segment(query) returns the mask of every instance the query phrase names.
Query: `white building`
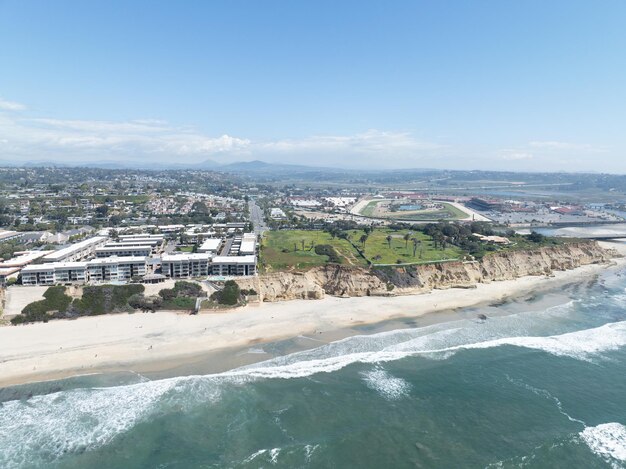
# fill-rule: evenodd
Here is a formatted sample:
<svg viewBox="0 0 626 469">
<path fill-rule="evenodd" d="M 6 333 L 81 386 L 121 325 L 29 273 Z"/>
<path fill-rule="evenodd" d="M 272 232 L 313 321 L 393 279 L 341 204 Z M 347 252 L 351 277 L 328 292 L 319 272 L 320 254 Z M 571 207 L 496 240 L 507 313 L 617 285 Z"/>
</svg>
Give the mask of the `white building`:
<svg viewBox="0 0 626 469">
<path fill-rule="evenodd" d="M 157 253 L 160 249 L 161 244 L 159 240 L 153 240 L 144 239 L 140 240 L 127 240 L 116 242 L 112 242 L 106 243 L 104 247 L 108 248 L 111 247 L 127 247 L 150 246 L 153 253 Z"/>
<path fill-rule="evenodd" d="M 209 253 L 186 253 L 182 254 L 164 254 L 162 257 L 161 269 L 162 267 L 162 274 L 168 277 L 173 278 L 203 277 L 208 275 L 211 256 Z"/>
<path fill-rule="evenodd" d="M 87 264 L 88 277 L 90 282 L 123 281 L 127 281 L 135 277 L 142 277 L 147 274 L 146 257 L 109 257 L 90 260 Z"/>
<path fill-rule="evenodd" d="M 49 254 L 54 251 L 21 251 L 19 252 L 15 252 L 16 256 L 10 259 L 0 262 L 0 268 L 21 268 L 31 263 L 36 260 Z"/>
<path fill-rule="evenodd" d="M 4 230 L 0 230 L 0 242 L 4 242 L 22 237 L 25 233 L 23 232 L 12 231 Z"/>
<path fill-rule="evenodd" d="M 87 279 L 87 262 L 55 262 L 37 265 L 29 265 L 22 269 L 22 281 L 23 285 L 53 285 L 61 283 L 85 283 Z"/>
<path fill-rule="evenodd" d="M 134 277 L 141 277 L 147 274 L 146 257 L 126 257 L 122 258 L 111 257 L 107 258 L 96 259 L 86 262 L 61 262 L 36 265 L 29 265 L 22 269 L 22 285 L 49 285 L 73 283 L 120 281 L 128 281 Z"/>
<path fill-rule="evenodd" d="M 158 246 L 161 246 L 164 242 L 164 235 L 160 234 L 147 234 L 143 234 L 121 235 L 118 236 L 119 242 L 131 242 L 156 241 Z"/>
<path fill-rule="evenodd" d="M 147 257 L 151 255 L 153 251 L 153 247 L 148 245 L 130 246 L 120 246 L 116 245 L 114 246 L 97 248 L 95 251 L 96 257 L 100 258 L 113 257 Z"/>
<path fill-rule="evenodd" d="M 198 252 L 203 253 L 217 253 L 220 248 L 222 244 L 222 239 L 218 238 L 209 238 L 204 240 L 203 244 L 198 248 Z"/>
<path fill-rule="evenodd" d="M 211 275 L 229 276 L 240 275 L 256 275 L 256 256 L 252 255 L 248 255 L 246 256 L 217 256 L 212 259 L 211 266 Z"/>
<path fill-rule="evenodd" d="M 271 208 L 270 213 L 270 217 L 277 220 L 286 219 L 286 215 L 284 211 L 280 208 Z"/>
<path fill-rule="evenodd" d="M 245 233 L 242 238 L 239 250 L 239 255 L 241 256 L 254 255 L 256 252 L 256 235 L 253 233 Z"/>
<path fill-rule="evenodd" d="M 81 260 L 94 255 L 96 249 L 106 243 L 109 237 L 101 236 L 96 236 L 79 242 L 65 248 L 53 252 L 45 256 L 44 259 L 47 262 L 73 262 Z"/>
</svg>

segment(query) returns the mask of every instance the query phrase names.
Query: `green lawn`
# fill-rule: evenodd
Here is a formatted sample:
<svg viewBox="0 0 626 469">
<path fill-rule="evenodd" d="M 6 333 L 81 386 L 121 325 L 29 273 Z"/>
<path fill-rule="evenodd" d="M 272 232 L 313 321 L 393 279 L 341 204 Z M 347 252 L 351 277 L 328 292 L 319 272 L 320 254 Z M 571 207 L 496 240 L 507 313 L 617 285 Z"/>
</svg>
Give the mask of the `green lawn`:
<svg viewBox="0 0 626 469">
<path fill-rule="evenodd" d="M 454 220 L 466 218 L 467 214 L 455 207 L 447 203 L 442 203 L 444 209 L 432 212 L 415 213 L 403 214 L 403 212 L 393 212 L 389 213 L 389 218 L 406 220 L 423 221 L 427 220 L 430 221 L 443 219 L 448 220 Z"/>
<path fill-rule="evenodd" d="M 314 245 L 332 245 L 339 256 L 343 264 L 363 265 L 367 264 L 359 255 L 348 241 L 337 238 L 333 239 L 330 234 L 322 231 L 304 230 L 278 230 L 267 232 L 263 239 L 260 256 L 261 268 L 267 271 L 276 271 L 293 269 L 300 270 L 306 270 L 313 267 L 328 263 L 328 256 L 315 254 Z"/>
<path fill-rule="evenodd" d="M 378 199 L 377 199 L 370 202 L 362 209 L 360 213 L 365 216 L 369 217 L 373 216 L 373 212 L 377 204 L 382 200 Z"/>
<path fill-rule="evenodd" d="M 349 232 L 349 240 L 333 238 L 328 233 L 321 231 L 296 230 L 269 231 L 263 239 L 260 258 L 262 271 L 303 270 L 329 263 L 328 256 L 315 253 L 314 245 L 330 245 L 335 249 L 342 264 L 366 266 L 368 260 L 373 264 L 417 263 L 421 263 L 462 258 L 463 254 L 461 250 L 453 246 L 443 250 L 439 248 L 435 249 L 430 238 L 422 233 L 405 230 L 395 231 L 388 229 L 376 229 L 369 236 L 363 248 L 359 238 L 364 234 L 364 230 L 353 230 Z M 408 233 L 420 241 L 414 257 L 412 240 L 405 242 L 403 236 Z M 390 235 L 392 239 L 390 245 L 385 238 Z M 360 253 L 360 249 L 366 260 Z M 304 250 L 302 245 L 304 240 Z"/>
<path fill-rule="evenodd" d="M 449 246 L 445 249 L 435 248 L 430 237 L 420 232 L 413 232 L 406 230 L 377 229 L 369 235 L 365 243 L 363 252 L 372 264 L 397 264 L 399 260 L 403 263 L 420 263 L 463 258 L 464 252 L 455 246 Z M 357 246 L 361 249 L 360 237 L 365 233 L 361 230 L 353 230 L 350 237 Z M 412 238 L 419 240 L 414 257 L 413 253 L 413 243 Z M 403 239 L 407 233 L 410 238 L 408 242 Z M 392 236 L 391 242 L 387 242 L 387 236 Z"/>
</svg>

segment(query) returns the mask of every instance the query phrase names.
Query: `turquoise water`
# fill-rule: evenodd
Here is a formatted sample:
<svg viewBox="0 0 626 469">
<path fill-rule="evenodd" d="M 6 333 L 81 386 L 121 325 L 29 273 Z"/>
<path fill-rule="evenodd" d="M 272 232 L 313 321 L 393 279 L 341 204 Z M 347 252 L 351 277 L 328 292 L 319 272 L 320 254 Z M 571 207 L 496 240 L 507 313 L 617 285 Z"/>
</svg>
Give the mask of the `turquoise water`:
<svg viewBox="0 0 626 469">
<path fill-rule="evenodd" d="M 0 468 L 61 468 L 459 468 L 559 468 L 626 468 L 626 272 L 612 272 L 580 285 L 564 287 L 545 308 L 545 294 L 523 303 L 497 305 L 484 309 L 491 317 L 483 322 L 476 318 L 477 309 L 457 321 L 354 337 L 218 374 L 149 381 L 139 376 L 101 376 L 10 388 L 0 391 Z"/>
</svg>

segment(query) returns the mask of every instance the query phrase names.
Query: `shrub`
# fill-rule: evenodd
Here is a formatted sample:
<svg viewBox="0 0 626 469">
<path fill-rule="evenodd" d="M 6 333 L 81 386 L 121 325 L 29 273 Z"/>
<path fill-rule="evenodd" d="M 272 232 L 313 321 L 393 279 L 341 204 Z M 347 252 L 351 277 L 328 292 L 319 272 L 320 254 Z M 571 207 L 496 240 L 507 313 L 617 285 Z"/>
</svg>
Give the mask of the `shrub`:
<svg viewBox="0 0 626 469">
<path fill-rule="evenodd" d="M 128 285 L 114 285 L 88 286 L 84 287 L 82 298 L 74 300 L 72 304 L 72 311 L 80 315 L 97 315 L 128 310 L 130 307 L 128 301 L 134 295 L 142 294 L 145 289 L 143 285 L 137 284 L 130 284 Z"/>
<path fill-rule="evenodd" d="M 315 253 L 319 255 L 324 255 L 328 257 L 328 262 L 333 263 L 341 263 L 341 260 L 333 246 L 325 244 L 315 245 Z"/>
<path fill-rule="evenodd" d="M 15 317 L 10 321 L 14 324 L 43 321 L 45 322 L 54 317 L 50 313 L 56 312 L 61 313 L 65 313 L 68 309 L 73 299 L 65 294 L 65 287 L 61 286 L 55 286 L 47 289 L 43 295 L 44 299 L 29 304 L 24 307 L 21 315 Z"/>
<path fill-rule="evenodd" d="M 135 309 L 146 311 L 155 312 L 163 303 L 163 299 L 158 296 L 152 296 L 146 297 L 141 294 L 134 294 L 129 298 L 128 302 L 129 306 Z"/>
<path fill-rule="evenodd" d="M 238 304 L 241 295 L 241 291 L 238 285 L 235 281 L 230 280 L 226 281 L 223 289 L 214 293 L 210 298 L 216 301 L 220 304 L 227 305 L 234 305 Z"/>
</svg>

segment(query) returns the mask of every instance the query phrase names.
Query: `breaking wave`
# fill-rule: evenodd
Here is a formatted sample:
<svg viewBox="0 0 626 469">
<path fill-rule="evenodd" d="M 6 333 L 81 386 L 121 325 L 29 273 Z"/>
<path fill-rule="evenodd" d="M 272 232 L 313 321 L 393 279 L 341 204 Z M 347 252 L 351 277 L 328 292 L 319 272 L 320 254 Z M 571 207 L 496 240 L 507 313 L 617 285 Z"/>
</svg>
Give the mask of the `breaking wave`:
<svg viewBox="0 0 626 469">
<path fill-rule="evenodd" d="M 613 422 L 598 425 L 594 427 L 587 427 L 580 433 L 580 437 L 591 450 L 595 454 L 603 459 L 614 468 L 620 468 L 624 466 L 620 463 L 626 462 L 626 428 L 623 424 Z"/>
<path fill-rule="evenodd" d="M 259 379 L 286 379 L 307 377 L 319 373 L 331 373 L 355 363 L 378 364 L 413 356 L 421 356 L 431 359 L 445 359 L 463 350 L 486 349 L 505 345 L 544 351 L 553 355 L 569 357 L 579 360 L 590 360 L 606 352 L 626 346 L 626 321 L 610 323 L 599 327 L 552 336 L 533 336 L 519 335 L 533 330 L 531 326 L 525 326 L 516 318 L 506 317 L 468 326 L 467 321 L 454 325 L 441 325 L 348 338 L 311 350 L 296 353 L 214 375 L 181 377 L 108 388 L 76 389 L 32 397 L 26 400 L 8 401 L 0 404 L 0 467 L 16 467 L 44 465 L 54 462 L 66 454 L 92 450 L 106 445 L 119 435 L 141 422 L 190 406 L 219 401 L 224 385 L 238 385 Z M 366 385 L 380 393 L 385 399 L 397 399 L 410 392 L 410 384 L 377 367 L 361 375 Z M 617 428 L 598 426 L 595 431 L 586 430 L 580 435 L 587 443 L 610 453 L 612 457 L 624 455 L 623 436 Z M 518 334 L 513 336 L 501 337 L 514 331 Z M 607 440 L 612 434 L 615 440 Z"/>
</svg>

